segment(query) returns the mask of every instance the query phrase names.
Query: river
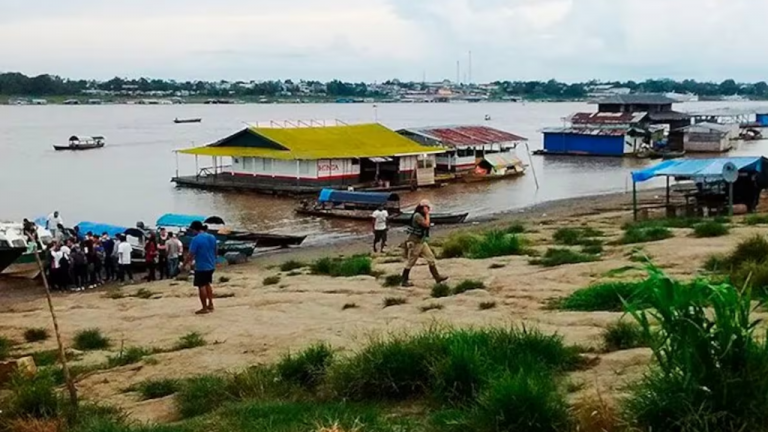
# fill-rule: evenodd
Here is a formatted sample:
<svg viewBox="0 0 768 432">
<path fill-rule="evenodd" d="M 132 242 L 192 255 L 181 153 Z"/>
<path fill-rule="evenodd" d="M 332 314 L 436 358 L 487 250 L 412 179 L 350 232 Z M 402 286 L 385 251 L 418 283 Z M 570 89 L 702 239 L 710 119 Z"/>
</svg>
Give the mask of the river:
<svg viewBox="0 0 768 432">
<path fill-rule="evenodd" d="M 391 128 L 482 123 L 528 137 L 532 151 L 542 147 L 541 127 L 562 125 L 564 117 L 578 111 L 595 111 L 595 106 L 582 103 L 481 103 L 477 104 L 380 104 L 375 109 L 371 104 L 241 105 L 183 105 L 161 106 L 129 105 L 79 106 L 0 106 L 0 220 L 18 220 L 38 217 L 59 209 L 68 226 L 85 220 L 132 226 L 139 220 L 151 225 L 163 213 L 183 213 L 222 216 L 230 225 L 253 230 L 311 235 L 308 242 L 315 243 L 353 235 L 368 227 L 357 223 L 313 219 L 294 215 L 295 200 L 246 194 L 178 189 L 169 181 L 176 169 L 175 149 L 209 143 L 243 128 L 246 123 L 292 120 L 340 120 L 349 123 L 378 121 Z M 472 217 L 481 217 L 551 200 L 627 190 L 629 171 L 653 162 L 630 159 L 533 156 L 533 169 L 521 178 L 487 184 L 456 185 L 404 195 L 403 206 L 409 205 L 424 197 L 432 200 L 437 211 L 469 211 Z M 107 146 L 101 150 L 82 152 L 54 152 L 52 145 L 65 143 L 72 134 L 106 136 Z M 768 140 L 741 144 L 732 154 L 763 155 L 768 149 Z M 751 103 L 691 103 L 675 105 L 677 110 L 696 110 L 727 106 L 746 106 Z M 181 174 L 193 174 L 194 158 L 179 155 Z M 173 119 L 178 118 L 202 117 L 203 123 L 174 125 Z M 525 148 L 519 147 L 518 155 L 529 164 Z M 534 169 L 541 187 L 535 185 Z"/>
</svg>

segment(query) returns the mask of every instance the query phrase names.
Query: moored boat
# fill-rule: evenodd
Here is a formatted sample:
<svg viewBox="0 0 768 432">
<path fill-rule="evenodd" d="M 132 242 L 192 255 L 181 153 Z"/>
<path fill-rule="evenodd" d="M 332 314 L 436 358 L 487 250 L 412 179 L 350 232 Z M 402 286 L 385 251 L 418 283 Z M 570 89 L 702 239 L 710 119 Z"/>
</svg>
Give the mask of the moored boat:
<svg viewBox="0 0 768 432">
<path fill-rule="evenodd" d="M 37 249 L 37 244 L 34 242 L 27 242 L 26 238 L 23 233 L 23 225 L 20 223 L 0 223 L 0 232 L 11 245 L 18 248 L 23 248 L 24 250 L 13 262 L 2 270 L 2 274 L 7 276 L 31 279 L 36 278 L 40 273 L 40 269 L 35 256 Z M 53 240 L 50 232 L 43 227 L 37 226 L 37 231 L 38 237 L 43 245 L 47 245 Z"/>
<path fill-rule="evenodd" d="M 105 139 L 101 136 L 85 137 L 71 136 L 69 140 L 69 144 L 65 146 L 60 146 L 54 145 L 53 148 L 57 151 L 77 151 L 97 149 L 105 146 Z"/>
<path fill-rule="evenodd" d="M 226 222 L 221 218 L 216 216 L 206 217 L 189 215 L 171 214 L 166 214 L 158 219 L 156 223 L 157 228 L 167 228 L 177 232 L 183 243 L 191 241 L 191 236 L 188 236 L 186 232 L 191 223 L 195 221 L 200 221 L 210 226 L 208 232 L 213 235 L 220 241 L 226 242 L 227 241 L 248 242 L 253 243 L 255 248 L 271 248 L 275 247 L 286 248 L 292 246 L 298 246 L 302 244 L 307 236 L 286 235 L 267 233 L 261 233 L 232 230 L 224 226 Z"/>
<path fill-rule="evenodd" d="M 431 225 L 451 225 L 464 223 L 469 215 L 469 213 L 430 213 L 430 219 Z M 411 223 L 412 213 L 402 213 L 390 218 L 390 222 L 393 224 L 404 225 L 408 225 Z"/>
<path fill-rule="evenodd" d="M 202 118 L 191 118 L 183 119 L 176 118 L 173 123 L 178 124 L 196 123 L 200 123 L 202 122 Z"/>
<path fill-rule="evenodd" d="M 312 204 L 306 201 L 294 211 L 299 214 L 322 217 L 336 218 L 358 220 L 371 220 L 371 212 L 383 206 L 390 215 L 396 215 L 401 213 L 399 196 L 393 193 L 373 192 L 359 192 L 328 189 L 323 189 L 320 193 L 316 202 Z"/>
<path fill-rule="evenodd" d="M 12 243 L 4 234 L 0 234 L 0 273 L 4 272 L 4 270 L 10 266 L 27 251 L 26 245 L 21 245 L 17 243 Z"/>
<path fill-rule="evenodd" d="M 495 154 L 491 153 L 483 156 L 477 163 L 474 170 L 468 172 L 461 176 L 462 180 L 467 183 L 471 183 L 507 179 L 521 176 L 525 174 L 526 167 L 519 158 L 506 154 Z"/>
</svg>

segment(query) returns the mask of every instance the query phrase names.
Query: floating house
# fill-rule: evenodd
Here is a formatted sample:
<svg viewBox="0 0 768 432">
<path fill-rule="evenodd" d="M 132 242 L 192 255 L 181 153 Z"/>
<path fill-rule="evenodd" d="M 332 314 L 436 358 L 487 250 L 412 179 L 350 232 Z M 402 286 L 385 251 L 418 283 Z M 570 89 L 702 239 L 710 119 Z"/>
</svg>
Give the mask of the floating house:
<svg viewBox="0 0 768 432">
<path fill-rule="evenodd" d="M 758 107 L 727 107 L 704 110 L 690 113 L 693 118 L 695 123 L 705 123 L 734 124 L 744 128 L 764 128 L 768 127 L 768 106 L 760 106 Z"/>
<path fill-rule="evenodd" d="M 307 127 L 249 127 L 209 145 L 176 151 L 177 155 L 195 155 L 196 174 L 191 176 L 180 176 L 178 172 L 172 180 L 178 185 L 205 188 L 249 190 L 276 194 L 315 193 L 325 188 L 387 189 L 405 189 L 434 185 L 435 156 L 446 151 L 441 148 L 423 146 L 379 124 L 318 126 L 314 123 Z M 213 166 L 200 168 L 198 162 L 200 156 L 212 157 Z"/>
<path fill-rule="evenodd" d="M 522 162 L 517 157 L 515 151 L 518 144 L 527 142 L 527 138 L 504 131 L 486 126 L 442 126 L 436 127 L 411 128 L 399 130 L 398 133 L 422 145 L 434 147 L 445 148 L 447 152 L 436 155 L 437 171 L 454 173 L 473 170 L 487 158 L 491 166 L 503 165 L 512 166 L 522 166 Z"/>
<path fill-rule="evenodd" d="M 686 113 L 678 112 L 673 110 L 673 105 L 677 101 L 663 95 L 657 94 L 626 94 L 624 95 L 614 95 L 604 98 L 598 100 L 594 103 L 598 105 L 598 112 L 603 113 L 647 113 L 649 123 L 656 125 L 667 125 L 671 130 L 687 126 L 691 123 L 691 116 Z"/>
<path fill-rule="evenodd" d="M 544 135 L 544 154 L 611 156 L 621 156 L 637 154 L 644 146 L 650 146 L 655 138 L 646 112 L 598 112 L 596 113 L 577 113 L 566 119 L 571 126 L 546 128 L 542 131 Z"/>
<path fill-rule="evenodd" d="M 738 126 L 720 124 L 703 122 L 691 125 L 670 132 L 669 139 L 670 148 L 680 148 L 684 150 L 688 153 L 722 153 L 732 149 L 732 140 L 738 137 L 739 130 Z"/>
</svg>

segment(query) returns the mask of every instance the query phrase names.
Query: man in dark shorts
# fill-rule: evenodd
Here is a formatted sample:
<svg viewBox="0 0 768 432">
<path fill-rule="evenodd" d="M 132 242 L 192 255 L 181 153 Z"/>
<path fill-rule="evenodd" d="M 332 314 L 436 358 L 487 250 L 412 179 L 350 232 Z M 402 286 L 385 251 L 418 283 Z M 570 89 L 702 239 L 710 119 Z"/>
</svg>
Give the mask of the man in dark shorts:
<svg viewBox="0 0 768 432">
<path fill-rule="evenodd" d="M 207 232 L 206 227 L 199 221 L 194 221 L 189 228 L 190 233 L 194 235 L 186 261 L 186 267 L 194 260 L 194 286 L 198 288 L 202 309 L 195 313 L 200 315 L 209 313 L 214 311 L 212 286 L 211 286 L 215 269 L 217 253 L 217 242 L 215 237 Z"/>
</svg>

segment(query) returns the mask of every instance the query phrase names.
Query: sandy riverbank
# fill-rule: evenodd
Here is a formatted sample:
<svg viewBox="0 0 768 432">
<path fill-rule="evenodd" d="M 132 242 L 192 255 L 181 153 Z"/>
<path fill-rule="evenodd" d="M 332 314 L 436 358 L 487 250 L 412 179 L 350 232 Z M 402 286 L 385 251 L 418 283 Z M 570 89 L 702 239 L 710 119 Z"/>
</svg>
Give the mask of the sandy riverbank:
<svg viewBox="0 0 768 432">
<path fill-rule="evenodd" d="M 182 335 L 198 331 L 211 343 L 203 348 L 153 355 L 155 361 L 99 372 L 82 378 L 77 386 L 85 397 L 126 408 L 137 420 L 167 421 L 174 418 L 172 398 L 139 402 L 136 394 L 123 392 L 126 387 L 149 378 L 184 377 L 212 371 L 236 369 L 277 359 L 280 355 L 318 341 L 325 341 L 340 349 L 354 349 L 372 336 L 424 328 L 430 325 L 480 326 L 520 324 L 563 335 L 567 343 L 598 348 L 602 329 L 622 316 L 618 313 L 582 313 L 547 310 L 546 302 L 607 278 L 609 271 L 634 264 L 626 255 L 636 246 L 607 246 L 600 262 L 546 268 L 530 265 L 527 257 L 507 257 L 484 260 L 453 259 L 440 261 L 439 266 L 454 284 L 468 278 L 484 282 L 488 289 L 437 300 L 430 298 L 431 281 L 424 265 L 413 270 L 415 289 L 383 288 L 381 281 L 369 276 L 335 279 L 307 274 L 306 269 L 293 276 L 278 271 L 273 265 L 292 259 L 307 261 L 319 257 L 368 251 L 367 238 L 344 244 L 293 250 L 256 258 L 249 264 L 221 269 L 216 275 L 217 308 L 215 313 L 203 317 L 192 314 L 198 305 L 195 291 L 188 282 L 170 281 L 134 285 L 121 289 L 128 297 L 143 288 L 154 293 L 150 299 L 105 297 L 105 290 L 55 296 L 58 318 L 67 344 L 78 330 L 99 327 L 116 345 L 168 348 Z M 621 225 L 631 218 L 627 194 L 619 194 L 543 204 L 518 213 L 502 215 L 475 228 L 506 224 L 521 220 L 531 231 L 524 236 L 541 252 L 553 244 L 552 235 L 558 227 L 584 225 L 601 229 L 610 241 L 621 235 Z M 643 245 L 645 252 L 672 275 L 684 278 L 694 277 L 710 254 L 728 251 L 738 240 L 767 230 L 737 224 L 730 235 L 713 239 L 694 239 L 688 230 L 675 230 L 675 238 Z M 617 395 L 624 384 L 639 374 L 649 359 L 649 351 L 642 349 L 600 355 L 600 362 L 593 369 L 575 374 L 572 379 L 585 384 L 581 394 L 598 390 L 604 395 Z M 50 327 L 50 319 L 41 290 L 4 289 L 0 313 L 0 334 L 21 342 L 23 330 L 32 327 Z M 387 275 L 399 273 L 403 265 L 392 255 L 374 259 L 374 269 Z M 42 343 L 18 346 L 17 353 L 55 348 L 53 340 Z M 407 304 L 383 309 L 382 305 L 385 296 L 405 297 Z M 84 356 L 79 365 L 100 362 L 110 353 L 98 352 Z M 473 229 L 469 227 L 436 230 L 436 241 L 457 229 Z M 480 312 L 478 304 L 495 300 L 497 308 Z M 445 308 L 422 313 L 420 306 L 438 303 Z M 280 275 L 279 284 L 264 286 L 264 277 Z M 621 278 L 642 278 L 642 271 L 627 272 Z M 655 191 L 644 193 L 645 199 L 654 199 Z M 343 310 L 344 305 L 352 303 L 358 307 Z M 502 268 L 490 269 L 490 264 L 503 264 Z M 395 233 L 393 244 L 402 236 Z"/>
</svg>

